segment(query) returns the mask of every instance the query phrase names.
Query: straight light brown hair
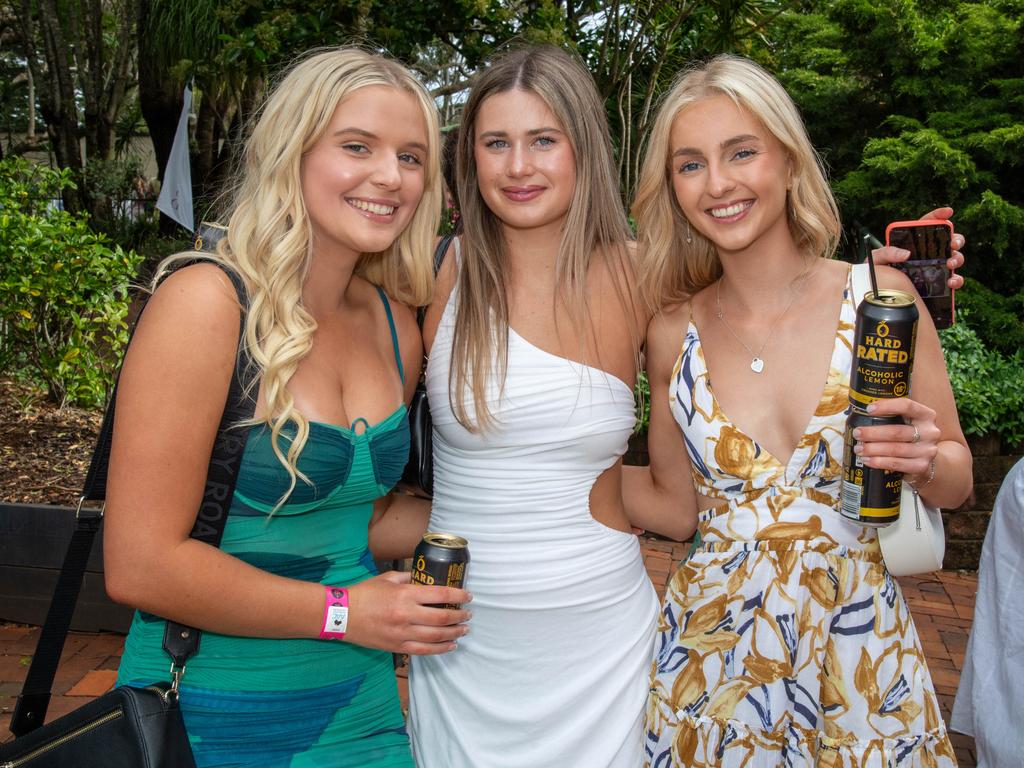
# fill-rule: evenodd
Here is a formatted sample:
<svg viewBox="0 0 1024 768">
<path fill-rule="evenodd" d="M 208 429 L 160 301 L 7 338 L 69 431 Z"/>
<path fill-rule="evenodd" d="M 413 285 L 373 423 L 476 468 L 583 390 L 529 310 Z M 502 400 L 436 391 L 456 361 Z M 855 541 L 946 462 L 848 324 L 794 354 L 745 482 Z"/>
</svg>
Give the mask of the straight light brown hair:
<svg viewBox="0 0 1024 768">
<path fill-rule="evenodd" d="M 450 372 L 449 397 L 457 420 L 470 431 L 480 431 L 495 422 L 486 401 L 486 384 L 492 378 L 503 385 L 507 369 L 509 318 L 508 294 L 509 256 L 500 221 L 487 206 L 480 192 L 474 154 L 477 118 L 482 104 L 492 96 L 517 89 L 537 95 L 553 113 L 571 143 L 575 160 L 575 187 L 562 234 L 556 264 L 556 301 L 563 304 L 584 347 L 585 333 L 594 333 L 586 308 L 586 281 L 592 258 L 605 258 L 626 317 L 635 326 L 633 274 L 628 247 L 631 233 L 620 196 L 604 107 L 591 75 L 578 59 L 552 45 L 523 48 L 500 56 L 477 80 L 464 107 L 456 152 L 456 172 L 464 235 L 461 266 L 457 281 L 456 314 Z M 471 393 L 475 418 L 470 420 L 465 394 Z M 630 327 L 638 356 L 640 330 Z"/>
</svg>

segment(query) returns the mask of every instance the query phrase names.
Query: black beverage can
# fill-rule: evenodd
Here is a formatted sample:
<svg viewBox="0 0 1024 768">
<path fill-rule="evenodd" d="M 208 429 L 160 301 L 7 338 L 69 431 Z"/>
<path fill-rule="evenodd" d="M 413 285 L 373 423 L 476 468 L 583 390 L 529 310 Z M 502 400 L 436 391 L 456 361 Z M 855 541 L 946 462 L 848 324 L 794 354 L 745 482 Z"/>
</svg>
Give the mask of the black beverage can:
<svg viewBox="0 0 1024 768">
<path fill-rule="evenodd" d="M 876 400 L 904 397 L 909 394 L 919 313 L 913 295 L 897 290 L 879 290 L 877 294 L 868 292 L 858 306 L 854 337 L 854 350 L 849 392 L 850 402 L 854 409 L 864 411 L 868 405 Z"/>
<path fill-rule="evenodd" d="M 853 432 L 857 427 L 904 425 L 903 419 L 898 416 L 873 416 L 853 410 L 847 419 L 844 442 L 844 454 L 840 512 L 845 518 L 865 526 L 884 527 L 896 522 L 899 518 L 902 487 L 902 473 L 864 465 L 853 449 L 857 441 L 853 437 Z"/>
<path fill-rule="evenodd" d="M 467 539 L 451 534 L 436 532 L 427 532 L 417 546 L 413 556 L 411 579 L 412 583 L 463 588 L 467 568 L 470 559 Z M 442 604 L 435 607 L 458 608 L 456 604 Z"/>
</svg>

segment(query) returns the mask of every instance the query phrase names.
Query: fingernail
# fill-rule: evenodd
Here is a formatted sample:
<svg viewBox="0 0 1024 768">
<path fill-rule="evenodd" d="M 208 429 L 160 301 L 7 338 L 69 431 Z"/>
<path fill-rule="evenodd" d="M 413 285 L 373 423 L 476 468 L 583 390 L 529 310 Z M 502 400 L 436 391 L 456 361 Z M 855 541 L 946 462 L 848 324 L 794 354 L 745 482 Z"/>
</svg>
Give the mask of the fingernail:
<svg viewBox="0 0 1024 768">
<path fill-rule="evenodd" d="M 871 413 L 875 411 L 877 407 L 873 402 L 866 407 L 867 413 Z"/>
<path fill-rule="evenodd" d="M 466 636 L 469 632 L 469 628 L 468 626 L 464 626 L 462 632 L 462 636 Z"/>
<path fill-rule="evenodd" d="M 860 439 L 862 435 L 862 430 L 859 428 L 857 428 L 853 430 L 852 435 L 854 439 L 858 440 Z"/>
<path fill-rule="evenodd" d="M 863 445 L 860 443 L 855 444 L 855 445 L 853 449 L 854 453 L 858 454 L 858 455 L 863 453 Z"/>
</svg>

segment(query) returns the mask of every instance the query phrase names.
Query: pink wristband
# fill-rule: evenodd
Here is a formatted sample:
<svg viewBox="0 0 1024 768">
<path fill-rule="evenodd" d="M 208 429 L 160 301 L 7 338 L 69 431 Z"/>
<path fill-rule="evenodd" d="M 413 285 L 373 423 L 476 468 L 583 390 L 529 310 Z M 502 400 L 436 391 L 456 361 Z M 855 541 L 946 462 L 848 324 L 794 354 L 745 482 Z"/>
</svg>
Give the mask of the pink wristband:
<svg viewBox="0 0 1024 768">
<path fill-rule="evenodd" d="M 348 615 L 348 590 L 344 588 L 324 586 L 324 595 L 323 628 L 319 636 L 322 639 L 340 640 L 344 638 L 347 629 Z"/>
</svg>

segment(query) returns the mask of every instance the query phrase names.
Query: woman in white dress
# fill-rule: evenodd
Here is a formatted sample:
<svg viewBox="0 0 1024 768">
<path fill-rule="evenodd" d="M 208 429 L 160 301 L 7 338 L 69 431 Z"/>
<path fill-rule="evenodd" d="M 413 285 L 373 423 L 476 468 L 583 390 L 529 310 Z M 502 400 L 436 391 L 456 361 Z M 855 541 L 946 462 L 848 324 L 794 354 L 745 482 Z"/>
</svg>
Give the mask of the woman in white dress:
<svg viewBox="0 0 1024 768">
<path fill-rule="evenodd" d="M 480 76 L 464 109 L 457 151 L 457 172 L 464 236 L 442 266 L 435 301 L 427 313 L 424 334 L 429 356 L 427 383 L 434 425 L 435 488 L 429 528 L 467 537 L 471 556 L 467 587 L 473 595 L 472 629 L 446 663 L 412 663 L 410 727 L 419 768 L 635 768 L 641 764 L 643 716 L 658 602 L 621 503 L 621 459 L 635 422 L 633 392 L 643 318 L 633 301 L 630 232 L 622 207 L 603 107 L 591 77 L 577 60 L 556 48 L 538 47 L 508 53 Z M 393 548 L 400 539 L 384 523 L 377 530 Z"/>
</svg>

